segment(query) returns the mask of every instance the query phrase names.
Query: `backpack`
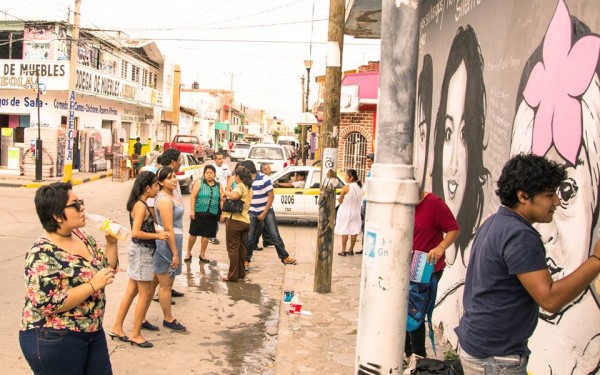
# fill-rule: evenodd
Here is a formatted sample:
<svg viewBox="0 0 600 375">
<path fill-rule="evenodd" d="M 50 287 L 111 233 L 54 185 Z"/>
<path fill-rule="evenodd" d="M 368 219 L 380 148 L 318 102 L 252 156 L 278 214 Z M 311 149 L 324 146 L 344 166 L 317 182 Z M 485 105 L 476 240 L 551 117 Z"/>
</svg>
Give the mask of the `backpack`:
<svg viewBox="0 0 600 375">
<path fill-rule="evenodd" d="M 408 297 L 408 309 L 406 329 L 407 332 L 411 332 L 417 329 L 427 320 L 429 331 L 429 335 L 434 353 L 436 353 L 434 334 L 432 323 L 432 315 L 435 304 L 435 300 L 437 292 L 438 280 L 434 273 L 434 275 L 432 275 L 430 283 L 422 283 L 410 282 Z"/>
<path fill-rule="evenodd" d="M 436 375 L 440 374 L 449 375 L 464 375 L 463 370 L 461 364 L 459 360 L 447 360 L 443 361 L 434 359 L 427 358 L 417 359 L 416 369 L 411 373 L 414 375 Z"/>
</svg>

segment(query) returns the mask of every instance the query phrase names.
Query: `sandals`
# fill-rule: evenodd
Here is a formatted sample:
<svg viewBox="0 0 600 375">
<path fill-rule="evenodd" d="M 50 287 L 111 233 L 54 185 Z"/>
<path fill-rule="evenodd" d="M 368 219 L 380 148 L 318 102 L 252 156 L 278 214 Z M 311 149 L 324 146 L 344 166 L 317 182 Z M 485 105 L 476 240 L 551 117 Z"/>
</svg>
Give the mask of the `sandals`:
<svg viewBox="0 0 600 375">
<path fill-rule="evenodd" d="M 361 250 L 354 253 L 356 255 L 362 255 L 363 254 L 363 250 Z"/>
<path fill-rule="evenodd" d="M 337 254 L 340 256 L 353 256 L 355 253 L 353 251 L 345 252 L 343 251 Z"/>
<path fill-rule="evenodd" d="M 200 263 L 204 262 L 206 263 L 210 263 L 210 260 L 206 258 L 204 258 L 201 256 L 200 255 L 199 261 Z"/>
<path fill-rule="evenodd" d="M 192 258 L 191 256 L 188 258 L 184 258 L 184 262 L 187 263 L 191 262 Z"/>
</svg>

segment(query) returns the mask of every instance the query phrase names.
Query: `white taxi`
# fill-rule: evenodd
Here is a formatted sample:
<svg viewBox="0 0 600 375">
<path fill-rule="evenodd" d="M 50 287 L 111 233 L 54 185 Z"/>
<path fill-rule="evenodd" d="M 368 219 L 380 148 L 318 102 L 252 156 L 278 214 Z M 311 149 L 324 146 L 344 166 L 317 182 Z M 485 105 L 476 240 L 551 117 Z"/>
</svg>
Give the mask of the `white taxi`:
<svg viewBox="0 0 600 375">
<path fill-rule="evenodd" d="M 180 153 L 181 166 L 179 171 L 177 174 L 177 179 L 181 188 L 181 192 L 184 194 L 189 194 L 193 183 L 195 181 L 203 177 L 202 176 L 203 166 L 195 158 L 191 153 Z M 142 167 L 140 171 L 151 171 L 155 173 L 157 172 L 156 160 L 159 155 L 154 155 L 146 166 Z"/>
<path fill-rule="evenodd" d="M 271 175 L 270 177 L 273 183 L 274 191 L 274 197 L 273 208 L 278 219 L 303 220 L 318 221 L 318 200 L 320 191 L 321 177 L 321 171 L 320 167 L 306 166 L 291 166 Z M 337 194 L 339 194 L 339 190 L 346 184 L 341 174 L 338 174 Z M 302 178 L 296 178 L 297 174 L 302 175 L 304 179 L 304 184 L 301 184 Z M 291 187 L 294 182 L 297 187 Z"/>
</svg>

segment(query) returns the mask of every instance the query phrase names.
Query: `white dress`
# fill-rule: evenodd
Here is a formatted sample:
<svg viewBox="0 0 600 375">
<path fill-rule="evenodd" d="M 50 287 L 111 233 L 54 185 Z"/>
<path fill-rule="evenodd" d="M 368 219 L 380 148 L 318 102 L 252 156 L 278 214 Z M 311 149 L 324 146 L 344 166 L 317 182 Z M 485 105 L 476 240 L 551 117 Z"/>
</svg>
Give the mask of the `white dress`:
<svg viewBox="0 0 600 375">
<path fill-rule="evenodd" d="M 349 185 L 349 192 L 344 196 L 344 200 L 341 204 L 338 209 L 334 231 L 336 235 L 356 235 L 360 233 L 361 229 L 361 213 L 362 189 L 355 181 Z"/>
</svg>

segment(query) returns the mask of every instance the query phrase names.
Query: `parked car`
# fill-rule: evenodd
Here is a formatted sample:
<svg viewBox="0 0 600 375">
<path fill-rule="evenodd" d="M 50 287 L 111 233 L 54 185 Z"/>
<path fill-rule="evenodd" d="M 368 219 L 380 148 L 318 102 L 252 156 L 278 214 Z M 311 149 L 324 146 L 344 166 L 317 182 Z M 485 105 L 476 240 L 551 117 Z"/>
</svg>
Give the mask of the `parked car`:
<svg viewBox="0 0 600 375">
<path fill-rule="evenodd" d="M 288 144 L 282 146 L 287 150 L 289 156 L 288 158 L 290 159 L 291 163 L 291 165 L 297 165 L 298 159 L 298 155 L 295 148 L 291 145 L 286 145 Z"/>
<path fill-rule="evenodd" d="M 271 175 L 270 177 L 274 185 L 274 195 L 273 208 L 278 219 L 318 221 L 318 200 L 320 191 L 321 177 L 321 169 L 313 166 L 291 166 Z M 278 183 L 294 181 L 294 175 L 301 172 L 305 177 L 305 184 L 303 188 L 277 187 Z M 338 182 L 336 187 L 338 195 L 341 188 L 346 185 L 342 174 L 338 173 L 337 177 Z M 336 206 L 339 204 L 336 199 Z"/>
<path fill-rule="evenodd" d="M 193 183 L 195 181 L 202 178 L 202 172 L 203 168 L 193 155 L 189 153 L 181 153 L 180 159 L 181 161 L 181 166 L 179 171 L 177 174 L 177 178 L 183 194 L 189 194 Z M 141 167 L 141 171 L 151 171 L 156 173 L 157 169 L 156 160 L 159 155 L 154 155 L 142 169 Z"/>
<path fill-rule="evenodd" d="M 177 149 L 183 153 L 189 153 L 193 155 L 197 160 L 203 163 L 206 158 L 206 153 L 205 148 L 199 141 L 198 137 L 191 135 L 176 135 L 171 142 L 166 142 L 164 145 L 164 150 L 171 148 Z"/>
<path fill-rule="evenodd" d="M 245 160 L 248 156 L 250 149 L 251 145 L 248 143 L 235 143 L 233 148 L 230 152 L 230 157 L 231 161 Z"/>
<path fill-rule="evenodd" d="M 273 144 L 257 144 L 251 146 L 246 160 L 249 160 L 253 161 L 258 171 L 262 163 L 271 163 L 271 169 L 274 173 L 292 165 L 292 159 L 290 153 L 284 146 Z"/>
</svg>

